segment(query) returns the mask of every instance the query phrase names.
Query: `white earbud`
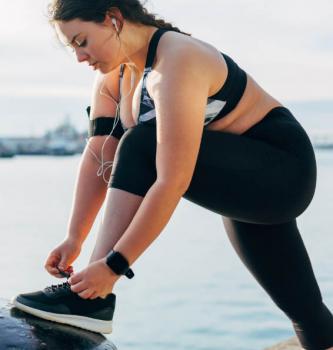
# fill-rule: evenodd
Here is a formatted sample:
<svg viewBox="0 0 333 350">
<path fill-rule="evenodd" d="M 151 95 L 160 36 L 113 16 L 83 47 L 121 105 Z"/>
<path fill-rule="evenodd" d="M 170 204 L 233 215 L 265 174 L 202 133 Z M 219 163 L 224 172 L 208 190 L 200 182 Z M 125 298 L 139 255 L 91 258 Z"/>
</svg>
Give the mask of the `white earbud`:
<svg viewBox="0 0 333 350">
<path fill-rule="evenodd" d="M 113 25 L 114 25 L 117 32 L 118 33 L 119 33 L 119 29 L 115 18 L 113 17 L 111 21 L 112 21 Z"/>
</svg>

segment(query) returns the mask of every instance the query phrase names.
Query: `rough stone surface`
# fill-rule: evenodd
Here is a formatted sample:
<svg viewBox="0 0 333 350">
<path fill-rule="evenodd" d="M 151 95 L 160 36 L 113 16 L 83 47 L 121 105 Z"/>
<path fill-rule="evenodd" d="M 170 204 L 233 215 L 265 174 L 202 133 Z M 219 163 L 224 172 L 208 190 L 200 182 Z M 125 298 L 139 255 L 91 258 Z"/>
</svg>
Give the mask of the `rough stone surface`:
<svg viewBox="0 0 333 350">
<path fill-rule="evenodd" d="M 0 350 L 61 350 L 59 349 L 73 350 L 79 349 L 86 350 L 117 350 L 116 346 L 108 340 L 102 334 L 87 331 L 74 327 L 44 320 L 25 313 L 12 306 L 7 300 L 0 299 Z"/>
<path fill-rule="evenodd" d="M 71 350 L 117 350 L 116 346 L 100 334 L 83 330 L 75 327 L 48 321 L 38 318 L 23 312 L 14 307 L 6 300 L 0 298 L 0 350 L 58 350 L 62 349 Z M 263 350 L 302 350 L 296 337 L 295 337 L 270 347 Z"/>
<path fill-rule="evenodd" d="M 279 343 L 274 346 L 267 348 L 263 349 L 266 350 L 301 350 L 302 348 L 298 341 L 296 337 L 293 337 L 283 342 Z"/>
</svg>

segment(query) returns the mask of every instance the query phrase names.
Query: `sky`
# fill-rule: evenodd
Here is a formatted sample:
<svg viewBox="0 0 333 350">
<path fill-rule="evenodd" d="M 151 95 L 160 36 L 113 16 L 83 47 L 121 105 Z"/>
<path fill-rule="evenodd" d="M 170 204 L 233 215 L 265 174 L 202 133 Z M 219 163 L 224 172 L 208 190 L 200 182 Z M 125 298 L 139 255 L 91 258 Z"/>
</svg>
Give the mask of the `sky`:
<svg viewBox="0 0 333 350">
<path fill-rule="evenodd" d="M 213 45 L 219 50 L 228 54 L 260 84 L 263 88 L 280 101 L 308 101 L 333 100 L 332 82 L 333 78 L 333 0 L 281 0 L 277 1 L 257 0 L 207 0 L 203 2 L 192 0 L 148 0 L 145 5 L 149 10 L 194 36 Z M 21 100 L 44 98 L 72 98 L 89 100 L 95 72 L 85 63 L 77 63 L 75 57 L 63 48 L 58 42 L 46 18 L 48 0 L 17 0 L 5 1 L 1 0 L 0 5 L 0 103 L 14 113 Z"/>
</svg>

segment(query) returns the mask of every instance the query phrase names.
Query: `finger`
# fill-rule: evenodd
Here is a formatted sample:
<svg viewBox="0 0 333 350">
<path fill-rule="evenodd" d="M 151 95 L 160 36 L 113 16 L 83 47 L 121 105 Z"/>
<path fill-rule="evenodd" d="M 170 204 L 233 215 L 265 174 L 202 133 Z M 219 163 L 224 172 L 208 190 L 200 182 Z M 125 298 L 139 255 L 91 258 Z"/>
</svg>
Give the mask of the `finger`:
<svg viewBox="0 0 333 350">
<path fill-rule="evenodd" d="M 63 279 L 64 278 L 69 278 L 70 276 L 70 274 L 64 271 L 58 267 L 57 267 L 59 275 L 61 275 Z"/>
<path fill-rule="evenodd" d="M 73 273 L 69 279 L 68 280 L 69 284 L 73 285 L 81 281 L 82 279 L 82 274 L 80 273 Z"/>
<path fill-rule="evenodd" d="M 44 267 L 48 272 L 52 274 L 57 273 L 59 272 L 56 270 L 55 269 L 57 265 L 57 260 L 55 259 L 51 259 L 53 260 L 47 260 L 44 266 Z"/>
<path fill-rule="evenodd" d="M 55 272 L 55 270 L 52 274 L 52 276 L 63 279 L 64 277 L 64 275 L 60 273 L 58 272 L 60 271 Z"/>
<path fill-rule="evenodd" d="M 77 294 L 82 298 L 85 299 L 89 299 L 89 298 L 94 292 L 93 290 L 87 289 Z"/>
<path fill-rule="evenodd" d="M 46 265 L 55 266 L 58 264 L 61 258 L 60 255 L 54 254 L 52 254 L 48 256 L 46 260 Z"/>
<path fill-rule="evenodd" d="M 74 271 L 73 266 L 68 266 L 66 270 L 64 271 L 70 274 L 73 274 Z"/>
<path fill-rule="evenodd" d="M 82 281 L 83 282 L 80 282 L 74 285 L 71 285 L 71 290 L 76 293 L 79 293 L 87 289 L 88 287 L 87 283 Z"/>
<path fill-rule="evenodd" d="M 93 294 L 88 298 L 92 300 L 97 298 L 98 297 L 97 292 L 93 292 Z"/>
<path fill-rule="evenodd" d="M 62 277 L 60 273 L 59 275 L 59 270 L 56 268 L 47 266 L 45 267 L 47 271 L 48 272 L 53 276 L 61 278 Z"/>
<path fill-rule="evenodd" d="M 65 270 L 63 271 L 67 274 L 67 278 L 69 278 L 74 274 L 74 270 L 72 266 L 70 266 Z"/>
<path fill-rule="evenodd" d="M 58 266 L 61 270 L 65 271 L 67 270 L 69 266 L 68 265 L 68 260 L 66 255 L 63 255 L 63 256 L 60 261 Z"/>
<path fill-rule="evenodd" d="M 57 263 L 56 265 L 55 261 L 47 261 L 44 266 L 45 268 L 51 270 L 51 269 L 55 269 L 57 267 Z"/>
</svg>

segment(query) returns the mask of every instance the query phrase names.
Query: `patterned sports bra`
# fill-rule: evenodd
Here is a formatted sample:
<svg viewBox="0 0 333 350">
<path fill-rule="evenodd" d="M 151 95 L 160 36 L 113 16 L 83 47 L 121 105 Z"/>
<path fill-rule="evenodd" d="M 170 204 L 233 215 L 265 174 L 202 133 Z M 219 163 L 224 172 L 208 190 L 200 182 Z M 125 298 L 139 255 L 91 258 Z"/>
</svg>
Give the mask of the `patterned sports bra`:
<svg viewBox="0 0 333 350">
<path fill-rule="evenodd" d="M 212 122 L 222 118 L 234 109 L 242 97 L 246 87 L 247 79 L 247 75 L 230 57 L 223 53 L 221 53 L 226 62 L 228 70 L 227 78 L 221 89 L 213 95 L 208 97 L 207 101 L 204 124 L 205 127 Z M 149 44 L 146 63 L 142 79 L 142 87 L 140 101 L 139 115 L 137 121 L 138 124 L 146 123 L 151 124 L 156 124 L 156 112 L 154 102 L 150 96 L 146 86 L 147 77 L 152 70 L 152 66 L 154 61 L 159 41 L 162 35 L 169 30 L 159 29 L 153 34 Z M 115 130 L 111 134 L 119 139 L 127 129 L 120 120 L 117 124 Z M 120 92 L 121 88 L 124 70 L 124 65 L 121 65 L 119 77 L 119 80 Z"/>
</svg>

